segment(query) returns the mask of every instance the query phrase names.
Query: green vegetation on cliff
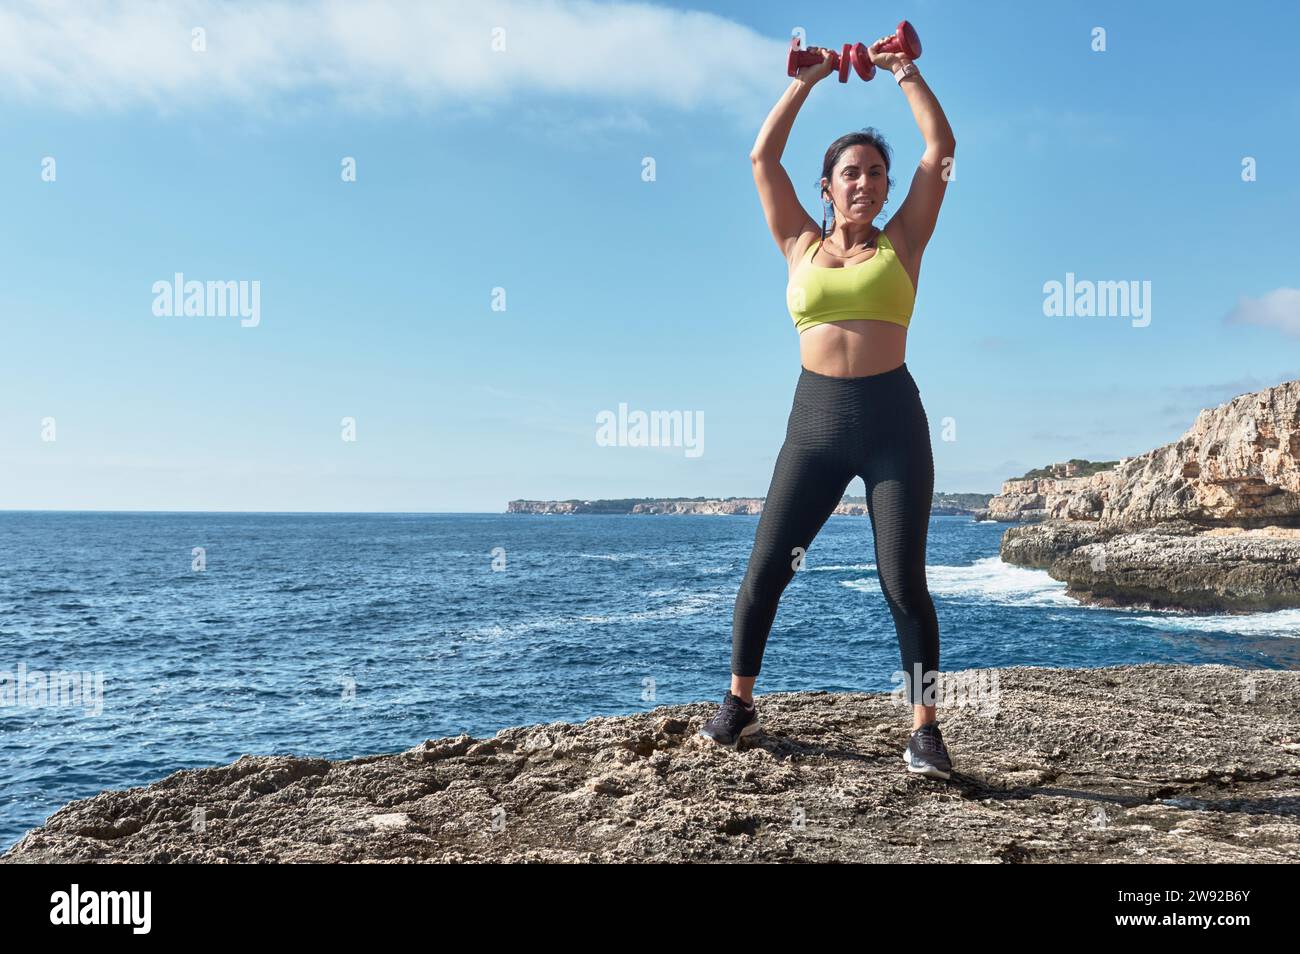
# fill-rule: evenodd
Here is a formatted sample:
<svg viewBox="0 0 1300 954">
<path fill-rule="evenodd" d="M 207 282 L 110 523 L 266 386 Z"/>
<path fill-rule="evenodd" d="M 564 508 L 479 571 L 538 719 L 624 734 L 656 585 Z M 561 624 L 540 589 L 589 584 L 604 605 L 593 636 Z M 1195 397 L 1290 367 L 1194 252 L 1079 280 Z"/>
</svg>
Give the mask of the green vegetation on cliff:
<svg viewBox="0 0 1300 954">
<path fill-rule="evenodd" d="M 1120 464 L 1119 460 L 1093 462 L 1088 460 L 1074 458 L 1062 464 L 1053 464 L 1046 467 L 1032 469 L 1019 478 L 1014 479 L 1063 478 L 1068 477 L 1088 477 L 1100 472 L 1112 469 Z M 1073 472 L 1067 472 L 1067 465 L 1073 465 Z"/>
</svg>

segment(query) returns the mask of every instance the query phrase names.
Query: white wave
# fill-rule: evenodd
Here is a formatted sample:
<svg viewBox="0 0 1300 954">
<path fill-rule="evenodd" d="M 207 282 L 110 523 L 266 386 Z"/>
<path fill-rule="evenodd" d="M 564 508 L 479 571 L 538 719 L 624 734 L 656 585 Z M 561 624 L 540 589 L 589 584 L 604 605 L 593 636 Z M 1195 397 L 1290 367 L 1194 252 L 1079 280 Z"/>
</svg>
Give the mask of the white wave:
<svg viewBox="0 0 1300 954">
<path fill-rule="evenodd" d="M 1004 563 L 998 557 L 982 558 L 969 566 L 928 565 L 926 569 L 928 587 L 932 595 L 1005 605 L 1083 608 L 1078 602 L 1064 594 L 1066 584 L 1051 578 L 1045 571 L 1028 569 Z M 840 585 L 863 593 L 881 593 L 879 576 L 839 581 Z M 874 563 L 852 567 L 856 569 L 878 569 Z M 824 567 L 823 569 L 849 569 L 849 567 Z"/>
<path fill-rule="evenodd" d="M 1026 568 L 1005 563 L 997 556 L 982 558 L 969 565 L 956 566 L 944 565 L 931 565 L 926 568 L 928 586 L 931 594 L 950 598 L 978 600 L 1002 605 L 1063 607 L 1080 608 L 1079 602 L 1065 594 L 1066 584 L 1053 578 L 1044 570 Z"/>
<path fill-rule="evenodd" d="M 736 599 L 734 590 L 692 592 L 678 588 L 657 590 L 643 594 L 647 600 L 665 596 L 671 601 L 666 605 L 638 611 L 575 615 L 551 614 L 524 621 L 486 625 L 470 630 L 449 633 L 449 639 L 458 643 L 510 640 L 540 630 L 558 632 L 583 624 L 625 623 L 676 618 L 716 611 L 717 605 Z"/>
<path fill-rule="evenodd" d="M 1066 584 L 1051 577 L 1045 570 L 1031 569 L 1005 563 L 998 557 L 986 557 L 964 566 L 930 565 L 926 569 L 928 586 L 932 595 L 958 599 L 968 599 L 1002 605 L 1035 606 L 1107 613 L 1114 616 L 1117 623 L 1188 633 L 1230 633 L 1244 636 L 1300 638 L 1300 608 L 1242 615 L 1220 614 L 1189 615 L 1172 613 L 1152 613 L 1149 609 L 1130 607 L 1104 607 L 1083 603 L 1065 594 Z M 880 593 L 879 577 L 840 581 L 842 586 L 862 592 Z M 1048 614 L 1051 622 L 1069 622 L 1074 618 L 1070 615 Z"/>
<path fill-rule="evenodd" d="M 878 579 L 872 578 L 860 578 L 860 579 L 845 581 L 840 581 L 840 585 L 861 592 L 881 592 Z"/>
<path fill-rule="evenodd" d="M 560 630 L 572 622 L 572 617 L 556 616 L 547 616 L 538 619 L 507 624 L 493 624 L 466 631 L 454 631 L 449 634 L 449 639 L 458 643 L 488 641 L 514 638 L 541 629 Z"/>
<path fill-rule="evenodd" d="M 1138 625 L 1166 631 L 1193 633 L 1227 633 L 1251 637 L 1271 637 L 1300 638 L 1300 609 L 1287 609 L 1241 615 L 1221 614 L 1203 615 L 1155 614 L 1140 615 L 1118 621 L 1126 625 Z"/>
<path fill-rule="evenodd" d="M 600 624 L 635 622 L 668 619 L 697 614 L 711 610 L 720 601 L 734 599 L 734 594 L 719 592 L 690 593 L 678 602 L 653 609 L 606 615 L 584 615 L 571 618 L 576 622 Z"/>
<path fill-rule="evenodd" d="M 877 570 L 875 563 L 865 563 L 863 564 L 842 565 L 820 566 L 812 566 L 805 564 L 806 569 L 814 571 L 832 571 L 855 570 Z"/>
</svg>

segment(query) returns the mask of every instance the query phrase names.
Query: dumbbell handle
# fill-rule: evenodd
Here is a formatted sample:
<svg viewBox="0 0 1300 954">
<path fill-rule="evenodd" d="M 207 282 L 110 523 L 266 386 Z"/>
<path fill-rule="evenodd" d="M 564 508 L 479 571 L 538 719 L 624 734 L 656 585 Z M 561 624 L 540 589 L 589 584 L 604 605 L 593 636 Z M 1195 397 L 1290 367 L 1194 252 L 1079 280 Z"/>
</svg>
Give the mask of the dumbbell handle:
<svg viewBox="0 0 1300 954">
<path fill-rule="evenodd" d="M 840 82 L 847 82 L 849 67 L 852 66 L 864 81 L 871 79 L 875 71 L 866 48 L 862 43 L 853 45 L 845 44 L 841 53 L 830 51 L 829 62 L 833 71 L 838 71 Z M 799 49 L 799 40 L 796 36 L 791 41 L 790 51 L 787 60 L 787 74 L 792 77 L 796 76 L 800 68 L 819 64 L 823 60 L 817 49 L 803 50 Z"/>
<path fill-rule="evenodd" d="M 791 39 L 791 53 L 788 59 L 788 74 L 793 77 L 800 68 L 816 65 L 823 61 L 818 48 L 804 50 L 799 47 L 799 39 L 796 37 Z M 837 52 L 830 51 L 830 62 L 833 70 L 838 69 L 839 59 Z"/>
</svg>

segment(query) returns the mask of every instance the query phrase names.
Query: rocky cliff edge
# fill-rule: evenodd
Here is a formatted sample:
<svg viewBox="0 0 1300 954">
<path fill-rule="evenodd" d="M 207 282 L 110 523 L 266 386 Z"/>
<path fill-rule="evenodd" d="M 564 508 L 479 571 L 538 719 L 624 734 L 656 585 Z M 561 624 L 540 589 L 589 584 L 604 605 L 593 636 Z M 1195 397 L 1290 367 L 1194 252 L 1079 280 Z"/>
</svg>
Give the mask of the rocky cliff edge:
<svg viewBox="0 0 1300 954">
<path fill-rule="evenodd" d="M 908 775 L 901 759 L 910 717 L 891 695 L 806 692 L 757 695 L 766 732 L 737 753 L 695 735 L 716 702 L 666 706 L 639 714 L 505 729 L 490 738 L 453 737 L 426 741 L 405 752 L 334 761 L 292 756 L 246 756 L 226 766 L 179 771 L 153 784 L 71 802 L 0 857 L 3 862 L 533 862 L 834 861 L 895 862 L 1294 862 L 1300 860 L 1300 672 L 1154 664 L 1074 670 L 1023 667 L 944 674 L 946 691 L 978 680 L 980 705 L 940 705 L 940 718 L 956 770 L 947 782 Z"/>
</svg>

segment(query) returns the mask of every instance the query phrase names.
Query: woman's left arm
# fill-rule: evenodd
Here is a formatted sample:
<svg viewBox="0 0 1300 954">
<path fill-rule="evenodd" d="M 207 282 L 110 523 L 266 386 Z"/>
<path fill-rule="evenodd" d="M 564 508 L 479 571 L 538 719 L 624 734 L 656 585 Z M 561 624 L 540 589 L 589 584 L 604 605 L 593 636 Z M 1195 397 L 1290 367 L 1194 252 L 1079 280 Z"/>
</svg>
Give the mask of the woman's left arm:
<svg viewBox="0 0 1300 954">
<path fill-rule="evenodd" d="M 955 157 L 955 136 L 935 95 L 918 72 L 912 72 L 898 83 L 906 95 L 926 145 L 906 197 L 896 213 L 912 261 L 917 261 L 933 233 Z M 903 69 L 909 61 L 898 54 L 875 53 L 876 42 L 872 47 L 872 60 L 876 65 L 893 71 Z"/>
</svg>

